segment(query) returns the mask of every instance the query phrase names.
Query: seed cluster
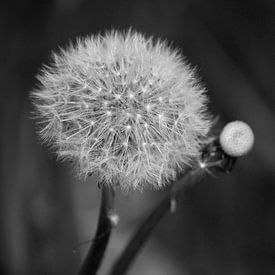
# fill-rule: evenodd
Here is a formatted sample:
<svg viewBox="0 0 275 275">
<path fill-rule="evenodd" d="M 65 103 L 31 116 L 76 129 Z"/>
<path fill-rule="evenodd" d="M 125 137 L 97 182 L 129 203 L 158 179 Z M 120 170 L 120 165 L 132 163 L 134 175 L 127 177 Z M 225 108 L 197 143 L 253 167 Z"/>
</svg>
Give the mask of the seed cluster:
<svg viewBox="0 0 275 275">
<path fill-rule="evenodd" d="M 152 38 L 146 38 L 138 33 L 130 31 L 125 33 L 113 32 L 107 33 L 103 36 L 97 35 L 81 40 L 67 49 L 53 55 L 53 62 L 51 66 L 45 66 L 38 77 L 40 82 L 40 87 L 32 93 L 33 99 L 41 125 L 40 130 L 40 136 L 55 148 L 59 157 L 72 160 L 76 162 L 80 174 L 86 176 L 94 172 L 98 172 L 99 180 L 108 184 L 118 184 L 124 189 L 134 189 L 149 186 L 159 188 L 176 176 L 177 169 L 184 170 L 198 155 L 202 140 L 207 134 L 211 123 L 206 111 L 206 100 L 205 91 L 197 82 L 192 69 L 183 61 L 182 57 L 177 51 L 173 51 L 166 43 L 159 41 L 154 42 Z"/>
</svg>

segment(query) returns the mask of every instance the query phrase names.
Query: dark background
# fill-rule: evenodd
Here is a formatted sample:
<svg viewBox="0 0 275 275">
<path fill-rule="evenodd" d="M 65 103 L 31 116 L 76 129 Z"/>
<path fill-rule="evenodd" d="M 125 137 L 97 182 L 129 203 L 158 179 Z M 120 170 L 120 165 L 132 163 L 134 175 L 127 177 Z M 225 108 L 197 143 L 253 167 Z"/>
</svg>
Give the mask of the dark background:
<svg viewBox="0 0 275 275">
<path fill-rule="evenodd" d="M 72 249 L 81 242 L 92 238 L 96 225 L 100 194 L 93 179 L 86 182 L 78 180 L 69 165 L 56 162 L 55 156 L 44 146 L 39 145 L 30 111 L 29 93 L 36 83 L 35 76 L 40 65 L 48 62 L 51 50 L 56 50 L 78 36 L 97 33 L 111 28 L 126 29 L 131 26 L 141 32 L 174 41 L 174 47 L 180 47 L 190 62 L 196 66 L 209 92 L 211 112 L 220 117 L 218 127 L 222 127 L 226 122 L 237 119 L 248 122 L 255 132 L 256 142 L 253 152 L 239 160 L 232 174 L 215 177 L 208 176 L 186 192 L 185 200 L 181 201 L 175 214 L 167 216 L 158 227 L 128 273 L 132 275 L 222 275 L 227 274 L 242 275 L 275 274 L 275 221 L 274 217 L 275 135 L 274 57 L 272 38 L 274 34 L 274 1 L 270 0 L 201 0 L 167 1 L 163 0 L 107 1 L 69 0 L 41 1 L 37 0 L 13 1 L 0 1 L 0 76 L 1 84 L 0 113 L 1 168 L 0 173 L 0 214 L 1 218 L 0 235 L 1 252 L 0 265 L 1 274 L 27 275 L 32 274 L 68 275 L 75 274 L 90 244 L 80 246 L 74 254 Z M 124 195 L 118 192 L 116 199 L 117 210 L 121 218 L 119 226 L 114 231 L 101 273 L 105 274 L 135 228 L 164 194 L 163 190 Z"/>
</svg>

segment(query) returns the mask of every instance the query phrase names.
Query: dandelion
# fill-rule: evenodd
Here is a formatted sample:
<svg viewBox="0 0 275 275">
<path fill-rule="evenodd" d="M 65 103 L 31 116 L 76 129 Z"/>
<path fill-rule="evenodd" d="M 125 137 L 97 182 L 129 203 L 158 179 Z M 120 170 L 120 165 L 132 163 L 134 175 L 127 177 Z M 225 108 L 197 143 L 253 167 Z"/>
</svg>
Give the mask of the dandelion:
<svg viewBox="0 0 275 275">
<path fill-rule="evenodd" d="M 53 61 L 51 65 L 44 67 L 38 77 L 40 85 L 32 94 L 34 104 L 41 123 L 40 134 L 41 138 L 53 146 L 59 158 L 74 161 L 77 165 L 79 174 L 86 176 L 96 172 L 100 182 L 113 186 L 119 184 L 122 189 L 141 189 L 146 186 L 160 188 L 175 177 L 178 170 L 184 171 L 199 157 L 201 145 L 209 130 L 211 123 L 206 107 L 207 98 L 205 94 L 205 90 L 199 83 L 193 70 L 183 57 L 178 50 L 174 50 L 165 42 L 144 37 L 142 34 L 130 31 L 124 33 L 114 31 L 101 35 L 97 35 L 78 40 L 75 44 L 57 54 L 53 54 Z"/>
</svg>

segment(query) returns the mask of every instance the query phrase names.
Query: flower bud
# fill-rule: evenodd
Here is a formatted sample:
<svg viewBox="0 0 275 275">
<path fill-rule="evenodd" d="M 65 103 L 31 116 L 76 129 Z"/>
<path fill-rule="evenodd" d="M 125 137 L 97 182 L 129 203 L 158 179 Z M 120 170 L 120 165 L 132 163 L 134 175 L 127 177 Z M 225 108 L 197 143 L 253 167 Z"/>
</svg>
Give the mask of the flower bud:
<svg viewBox="0 0 275 275">
<path fill-rule="evenodd" d="M 252 149 L 254 142 L 254 135 L 252 130 L 249 125 L 244 122 L 240 121 L 234 121 L 229 123 L 223 128 L 223 129 L 220 135 L 220 144 L 225 153 L 232 157 L 238 157 L 242 156 L 246 154 Z"/>
</svg>

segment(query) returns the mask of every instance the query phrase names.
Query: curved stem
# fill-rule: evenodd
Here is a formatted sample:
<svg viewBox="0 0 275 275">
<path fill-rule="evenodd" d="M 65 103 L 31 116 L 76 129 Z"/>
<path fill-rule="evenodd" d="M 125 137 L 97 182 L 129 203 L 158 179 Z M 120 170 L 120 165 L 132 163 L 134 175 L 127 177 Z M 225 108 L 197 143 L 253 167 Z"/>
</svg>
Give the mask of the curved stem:
<svg viewBox="0 0 275 275">
<path fill-rule="evenodd" d="M 188 186 L 192 185 L 195 181 L 201 174 L 202 169 L 198 168 L 194 170 L 187 172 L 182 178 L 175 183 L 170 192 L 169 192 L 149 215 L 141 225 L 136 232 L 124 250 L 119 258 L 115 263 L 111 271 L 110 275 L 122 275 L 126 273 L 131 264 L 135 257 L 158 223 L 170 209 L 172 212 L 174 207 L 175 207 L 175 203 L 178 198 Z"/>
<path fill-rule="evenodd" d="M 79 272 L 79 275 L 92 275 L 96 274 L 96 273 L 99 268 L 104 255 L 104 253 L 108 244 L 109 239 L 111 232 L 113 226 L 110 217 L 114 212 L 114 190 L 110 187 L 102 185 L 102 195 L 100 211 L 97 229 L 96 233 L 91 246 L 85 259 Z"/>
</svg>

